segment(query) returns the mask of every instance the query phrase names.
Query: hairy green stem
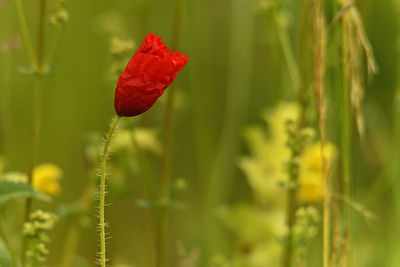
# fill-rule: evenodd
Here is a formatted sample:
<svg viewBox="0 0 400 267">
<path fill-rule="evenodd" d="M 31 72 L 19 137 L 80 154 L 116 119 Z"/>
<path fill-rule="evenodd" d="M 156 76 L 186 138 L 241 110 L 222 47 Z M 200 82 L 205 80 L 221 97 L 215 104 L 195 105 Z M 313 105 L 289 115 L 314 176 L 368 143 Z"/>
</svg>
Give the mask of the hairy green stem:
<svg viewBox="0 0 400 267">
<path fill-rule="evenodd" d="M 101 165 L 100 185 L 99 194 L 100 199 L 99 208 L 99 218 L 100 240 L 100 263 L 101 267 L 106 267 L 106 244 L 105 221 L 105 205 L 106 183 L 106 177 L 107 163 L 109 147 L 112 139 L 113 134 L 119 121 L 120 116 L 116 116 L 111 125 L 109 132 L 107 133 L 102 156 Z"/>
</svg>

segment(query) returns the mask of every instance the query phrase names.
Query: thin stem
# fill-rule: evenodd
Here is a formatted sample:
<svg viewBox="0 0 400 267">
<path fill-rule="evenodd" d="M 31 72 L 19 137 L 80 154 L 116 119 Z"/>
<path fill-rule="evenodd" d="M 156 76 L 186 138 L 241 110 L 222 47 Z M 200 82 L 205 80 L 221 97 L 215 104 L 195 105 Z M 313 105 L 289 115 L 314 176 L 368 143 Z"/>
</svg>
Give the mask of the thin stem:
<svg viewBox="0 0 400 267">
<path fill-rule="evenodd" d="M 41 105 L 43 85 L 43 80 L 41 76 L 36 76 L 35 79 L 34 98 L 32 128 L 31 139 L 32 137 L 32 143 L 30 155 L 30 163 L 28 173 L 28 183 L 32 185 L 33 177 L 33 170 L 36 163 L 37 155 L 38 154 L 39 140 L 41 121 Z"/>
<path fill-rule="evenodd" d="M 76 250 L 76 248 L 79 242 L 80 236 L 80 231 L 81 233 L 79 226 L 74 223 L 70 228 L 67 236 L 65 240 L 65 246 L 63 252 L 63 258 L 61 262 L 61 267 L 70 267 Z"/>
<path fill-rule="evenodd" d="M 65 243 L 63 255 L 63 260 L 62 258 L 60 267 L 68 267 L 70 266 L 78 244 L 79 244 L 79 241 L 82 229 L 77 222 L 73 222 L 71 226 L 65 239 Z M 95 179 L 91 179 L 88 186 L 86 190 L 82 196 L 79 201 L 79 207 L 82 212 L 87 212 L 91 206 L 92 197 L 96 189 L 95 183 L 91 182 Z"/>
<path fill-rule="evenodd" d="M 161 201 L 165 200 L 169 202 L 170 194 L 170 168 L 172 145 L 173 118 L 175 86 L 173 85 L 168 90 L 166 110 L 164 129 L 163 153 L 161 173 L 160 178 L 160 194 L 159 196 Z M 156 251 L 157 255 L 156 260 L 156 266 L 161 267 L 166 266 L 165 251 L 165 245 L 167 232 L 168 212 L 168 207 L 163 205 L 158 208 L 156 231 Z M 173 49 L 177 49 L 179 45 L 183 4 L 183 0 L 176 0 L 176 8 L 172 36 L 172 45 Z"/>
<path fill-rule="evenodd" d="M 170 170 L 171 153 L 173 122 L 173 110 L 174 100 L 175 86 L 173 85 L 168 88 L 168 92 L 165 118 L 164 129 L 163 153 L 162 160 L 162 169 L 160 177 L 160 185 L 161 189 L 160 194 L 163 198 L 169 195 L 169 191 L 170 175 L 169 176 Z"/>
<path fill-rule="evenodd" d="M 252 71 L 252 50 L 254 31 L 253 1 L 233 0 L 230 8 L 231 12 L 230 29 L 230 46 L 228 54 L 231 62 L 236 62 L 227 66 L 227 76 L 226 93 L 223 114 L 220 128 L 219 138 L 214 154 L 208 156 L 213 158 L 210 171 L 207 175 L 204 203 L 204 222 L 202 234 L 203 240 L 203 254 L 205 259 L 213 257 L 216 251 L 223 251 L 227 245 L 226 233 L 220 229 L 220 225 L 215 215 L 216 208 L 227 201 L 231 192 L 235 173 L 236 157 L 239 150 L 240 138 L 240 133 L 245 122 L 249 105 L 249 101 L 251 93 Z"/>
<path fill-rule="evenodd" d="M 344 15 L 343 19 L 342 30 L 342 50 L 343 72 L 343 81 L 342 104 L 341 102 L 342 110 L 342 124 L 341 134 L 343 170 L 344 196 L 348 197 L 350 192 L 350 184 L 351 162 L 350 153 L 351 155 L 351 141 L 350 137 L 351 121 L 351 114 L 350 91 L 350 80 L 349 73 L 350 75 L 349 56 L 349 41 L 348 37 L 349 31 L 348 27 L 349 19 L 347 15 Z"/>
<path fill-rule="evenodd" d="M 277 14 L 275 14 L 275 22 L 277 26 L 277 31 L 279 40 L 281 44 L 282 48 L 283 55 L 286 63 L 289 75 L 291 79 L 293 88 L 296 93 L 298 89 L 300 81 L 299 75 L 298 66 L 294 57 L 290 43 L 288 34 L 286 29 L 285 26 L 281 25 L 279 18 Z"/>
<path fill-rule="evenodd" d="M 297 184 L 298 180 L 298 172 L 293 170 L 290 174 L 288 186 L 288 190 L 287 197 L 288 195 L 286 213 L 287 213 L 286 217 L 288 230 L 288 235 L 287 237 L 285 251 L 283 255 L 284 257 L 282 262 L 284 267 L 291 267 L 293 260 L 293 252 L 294 248 L 293 239 L 294 234 L 293 229 L 296 220 L 295 219 L 296 207 L 297 203 L 296 198 L 296 189 L 295 185 Z M 291 157 L 293 161 L 298 157 L 298 153 L 294 152 Z"/>
<path fill-rule="evenodd" d="M 43 53 L 44 49 L 44 41 L 45 27 L 44 23 L 45 17 L 46 4 L 46 0 L 40 0 L 39 11 L 38 33 L 37 57 L 37 68 L 36 72 L 40 74 L 39 75 L 43 74 L 43 63 L 44 57 Z"/>
<path fill-rule="evenodd" d="M 114 120 L 111 125 L 110 129 L 106 137 L 101 163 L 100 189 L 99 217 L 100 241 L 100 263 L 102 267 L 106 267 L 106 249 L 105 218 L 105 205 L 106 183 L 106 174 L 108 154 L 109 148 L 112 138 L 114 132 L 118 123 L 120 116 L 116 116 Z"/>
<path fill-rule="evenodd" d="M 350 22 L 348 14 L 344 14 L 342 20 L 342 59 L 343 65 L 342 72 L 343 79 L 341 97 L 341 118 L 342 122 L 341 133 L 341 157 L 343 164 L 342 178 L 343 188 L 343 196 L 346 198 L 351 199 L 351 129 L 352 121 L 351 117 L 350 82 L 350 74 L 351 70 L 350 65 L 349 45 L 351 45 L 349 37 L 350 32 L 349 25 Z M 352 210 L 346 206 L 343 209 L 345 227 L 349 229 L 351 220 L 350 216 Z M 347 238 L 347 246 L 351 247 L 351 233 L 349 230 Z M 345 259 L 349 259 L 351 255 L 350 249 Z"/>
<path fill-rule="evenodd" d="M 50 64 L 54 56 L 56 49 L 57 48 L 61 33 L 61 29 L 59 26 L 56 28 L 56 32 L 53 36 L 50 46 L 46 61 L 47 64 Z"/>
<path fill-rule="evenodd" d="M 28 183 L 32 185 L 33 179 L 33 175 L 34 167 L 36 163 L 37 159 L 39 144 L 39 140 L 41 124 L 41 108 L 42 104 L 41 103 L 43 87 L 43 79 L 41 75 L 37 75 L 35 78 L 34 99 L 33 110 L 32 125 L 31 138 L 31 142 L 30 160 L 28 172 Z M 28 221 L 32 206 L 32 198 L 27 198 L 26 200 L 24 218 L 24 222 Z M 25 257 L 26 259 L 25 253 L 27 242 L 26 238 L 24 236 L 23 240 L 22 251 L 22 262 L 25 263 Z"/>
<path fill-rule="evenodd" d="M 170 178 L 169 172 L 170 172 L 171 149 L 172 141 L 173 120 L 174 102 L 175 87 L 173 84 L 168 90 L 166 109 L 165 121 L 164 126 L 164 134 L 163 151 L 162 166 L 162 170 L 160 178 L 161 188 L 161 195 L 168 195 Z M 182 0 L 176 0 L 176 12 L 172 36 L 172 46 L 175 50 L 179 44 L 180 34 L 180 30 L 182 7 Z"/>
<path fill-rule="evenodd" d="M 19 22 L 25 46 L 26 46 L 27 52 L 31 62 L 34 67 L 36 64 L 36 56 L 34 50 L 32 41 L 30 35 L 27 25 L 26 19 L 21 0 L 15 0 L 16 8 Z"/>
<path fill-rule="evenodd" d="M 41 121 L 41 104 L 43 85 L 43 61 L 44 39 L 44 32 L 45 28 L 44 21 L 45 14 L 46 0 L 40 0 L 39 5 L 38 39 L 37 56 L 36 60 L 37 60 L 35 68 L 35 81 L 34 98 L 32 128 L 31 140 L 32 144 L 30 155 L 30 164 L 28 170 L 28 183 L 32 185 L 34 167 L 36 163 L 39 145 L 39 141 Z M 32 200 L 29 198 L 27 198 L 25 208 L 24 223 L 28 220 L 31 209 L 32 204 Z M 26 240 L 27 239 L 23 238 L 22 253 L 22 259 L 23 265 L 25 262 L 25 258 Z M 20 0 L 16 1 L 21 5 Z"/>
<path fill-rule="evenodd" d="M 314 23 L 313 27 L 314 37 L 314 80 L 315 94 L 317 103 L 318 121 L 321 144 L 321 156 L 323 164 L 323 170 L 325 194 L 323 205 L 323 267 L 329 267 L 330 263 L 330 222 L 331 218 L 330 209 L 331 200 L 330 191 L 330 183 L 328 173 L 326 158 L 324 153 L 326 140 L 324 108 L 323 100 L 324 92 L 324 75 L 325 67 L 324 63 L 325 53 L 325 32 L 323 4 L 323 0 L 314 0 Z"/>
<path fill-rule="evenodd" d="M 45 18 L 46 0 L 40 0 L 39 3 L 38 39 L 37 52 L 37 57 L 35 54 L 32 41 L 29 32 L 21 0 L 15 0 L 17 12 L 22 34 L 29 57 L 34 68 L 35 78 L 34 98 L 31 139 L 31 143 L 30 160 L 28 170 L 28 183 L 32 185 L 34 167 L 36 163 L 38 152 L 40 131 L 41 119 L 41 102 L 43 86 L 43 59 L 44 43 L 45 23 L 44 25 Z M 24 216 L 24 223 L 28 220 L 31 211 L 32 201 L 29 197 L 26 201 Z M 25 265 L 26 257 L 25 252 L 27 245 L 27 241 L 24 236 L 22 239 L 22 264 Z"/>
</svg>

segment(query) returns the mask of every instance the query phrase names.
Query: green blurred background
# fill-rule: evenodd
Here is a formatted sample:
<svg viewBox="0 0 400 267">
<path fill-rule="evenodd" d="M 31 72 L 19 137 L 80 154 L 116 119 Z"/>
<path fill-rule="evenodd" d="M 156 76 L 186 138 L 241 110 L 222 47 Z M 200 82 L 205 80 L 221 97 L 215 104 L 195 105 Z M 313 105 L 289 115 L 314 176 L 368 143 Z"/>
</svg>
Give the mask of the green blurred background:
<svg viewBox="0 0 400 267">
<path fill-rule="evenodd" d="M 241 133 L 246 125 L 262 122 L 261 113 L 264 108 L 296 97 L 283 56 L 274 18 L 270 13 L 260 11 L 259 2 L 250 0 L 185 0 L 183 6 L 179 50 L 189 56 L 189 63 L 175 81 L 181 102 L 174 115 L 172 166 L 172 178 L 185 177 L 189 185 L 188 193 L 184 198 L 186 208 L 170 212 L 168 252 L 171 263 L 176 261 L 176 241 L 181 240 L 188 249 L 199 248 L 203 257 L 209 257 L 220 252 L 230 254 L 233 236 L 216 219 L 214 208 L 222 204 L 251 200 L 251 192 L 237 165 L 238 156 L 247 152 Z M 89 181 L 83 158 L 83 146 L 85 134 L 106 131 L 113 114 L 113 97 L 115 86 L 108 78 L 108 70 L 112 60 L 109 50 L 109 36 L 101 31 L 100 19 L 111 12 L 120 18 L 133 40 L 139 45 L 149 31 L 162 36 L 167 45 L 171 43 L 176 0 L 146 0 L 82 1 L 66 0 L 66 6 L 71 18 L 62 33 L 49 75 L 45 77 L 39 163 L 50 162 L 60 166 L 64 173 L 62 183 L 63 193 L 46 209 L 54 209 L 58 204 L 72 202 L 80 196 Z M 399 24 L 399 12 L 394 1 L 380 1 L 366 0 L 357 2 L 379 66 L 379 72 L 366 83 L 366 97 L 364 106 L 367 128 L 366 138 L 361 144 L 354 130 L 353 146 L 354 198 L 378 214 L 379 220 L 369 227 L 356 214 L 353 225 L 355 245 L 355 266 L 398 266 L 399 233 L 398 226 L 400 211 L 397 200 L 400 177 L 392 177 L 390 172 L 400 159 L 392 156 L 394 147 L 392 141 L 394 92 L 398 86 Z M 0 50 L 0 154 L 7 159 L 7 169 L 25 172 L 28 165 L 32 111 L 33 77 L 23 72 L 30 64 L 22 42 L 19 48 Z M 151 222 L 148 212 L 135 206 L 136 200 L 146 197 L 140 188 L 144 180 L 138 177 L 129 177 L 127 184 L 131 193 L 122 198 L 114 197 L 106 211 L 107 220 L 111 223 L 109 253 L 115 261 L 121 259 L 136 266 L 153 266 Z M 294 55 L 298 56 L 298 44 L 304 37 L 298 32 L 301 1 L 283 0 L 279 2 L 288 24 L 287 31 Z M 5 44 L 20 33 L 13 0 L 1 0 L 0 5 L 0 43 Z M 143 116 L 127 120 L 136 125 L 155 127 L 162 138 L 165 101 L 161 100 Z M 79 244 L 78 253 L 93 262 L 97 248 L 97 233 L 92 226 L 85 232 Z M 68 224 L 59 223 L 51 249 L 50 266 L 57 266 Z M 31 33 L 36 40 L 37 1 L 23 1 Z M 328 100 L 328 128 L 336 139 L 335 126 L 338 120 L 334 101 Z M 47 24 L 45 49 L 49 46 L 51 30 Z M 152 163 L 154 173 L 158 173 L 159 165 L 157 159 Z M 326 1 L 327 11 L 335 1 Z M 202 258 L 202 266 L 206 266 L 207 258 Z M 213 243 L 206 242 L 211 234 Z M 328 20 L 333 18 L 328 10 Z M 96 220 L 94 210 L 92 220 Z M 359 260 L 358 256 L 367 257 Z"/>
</svg>

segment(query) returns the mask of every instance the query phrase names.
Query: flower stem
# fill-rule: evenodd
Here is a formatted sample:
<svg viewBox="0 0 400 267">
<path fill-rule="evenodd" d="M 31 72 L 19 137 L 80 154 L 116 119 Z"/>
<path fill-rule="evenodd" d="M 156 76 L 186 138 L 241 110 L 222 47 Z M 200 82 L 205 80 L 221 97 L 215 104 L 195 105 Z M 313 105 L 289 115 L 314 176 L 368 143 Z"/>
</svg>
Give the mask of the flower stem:
<svg viewBox="0 0 400 267">
<path fill-rule="evenodd" d="M 350 80 L 349 73 L 350 75 L 349 48 L 349 31 L 348 27 L 349 19 L 346 13 L 343 17 L 342 30 L 342 46 L 343 78 L 343 89 L 341 102 L 342 110 L 342 123 L 343 123 L 341 131 L 342 154 L 343 166 L 343 184 L 344 190 L 343 195 L 349 198 L 350 188 L 351 159 L 351 140 L 350 136 L 351 128 L 351 114 L 350 91 Z"/>
<path fill-rule="evenodd" d="M 28 183 L 32 185 L 33 179 L 33 173 L 34 167 L 36 163 L 38 151 L 41 121 L 41 104 L 43 85 L 43 78 L 39 75 L 35 77 L 34 99 L 32 124 L 31 141 L 32 141 L 30 155 L 30 160 L 28 172 Z M 31 210 L 32 200 L 31 198 L 27 198 L 26 202 L 25 213 L 24 221 L 27 221 Z"/>
<path fill-rule="evenodd" d="M 43 75 L 43 63 L 44 57 L 43 53 L 44 49 L 44 40 L 45 26 L 44 22 L 45 20 L 46 0 L 40 0 L 39 9 L 39 16 L 38 31 L 38 35 L 37 56 L 37 67 L 36 71 L 39 75 Z"/>
<path fill-rule="evenodd" d="M 31 62 L 34 66 L 36 63 L 36 56 L 34 50 L 32 41 L 29 32 L 27 25 L 26 19 L 21 0 L 15 0 L 16 8 L 21 31 L 27 52 Z"/>
<path fill-rule="evenodd" d="M 160 179 L 160 187 L 159 198 L 162 205 L 157 210 L 157 218 L 155 234 L 156 234 L 156 267 L 162 267 L 166 266 L 165 251 L 165 245 L 167 232 L 168 212 L 168 206 L 163 204 L 164 201 L 169 201 L 170 195 L 170 168 L 172 145 L 173 118 L 174 104 L 175 86 L 173 84 L 168 90 L 166 109 L 164 129 L 163 155 Z M 183 0 L 176 0 L 176 11 L 173 25 L 172 40 L 172 45 L 173 49 L 177 49 L 179 45 L 183 4 Z"/>
<path fill-rule="evenodd" d="M 285 250 L 283 255 L 283 259 L 282 266 L 285 267 L 291 267 L 293 260 L 293 252 L 294 248 L 293 239 L 293 228 L 296 222 L 295 217 L 297 201 L 296 200 L 296 185 L 298 182 L 298 172 L 293 170 L 290 174 L 287 192 L 288 200 L 287 198 L 286 221 L 288 229 L 288 233 Z M 294 152 L 291 157 L 293 161 L 298 157 L 298 153 Z"/>
<path fill-rule="evenodd" d="M 113 134 L 119 121 L 120 116 L 116 116 L 111 125 L 109 132 L 107 133 L 103 151 L 101 163 L 100 189 L 99 217 L 100 241 L 100 263 L 101 267 L 106 267 L 106 243 L 105 238 L 106 240 L 105 233 L 105 205 L 106 183 L 106 174 L 108 154 L 109 148 Z"/>
<path fill-rule="evenodd" d="M 342 180 L 342 193 L 345 198 L 351 199 L 351 172 L 352 174 L 351 165 L 351 132 L 352 128 L 351 107 L 350 93 L 351 89 L 350 71 L 351 71 L 350 65 L 349 44 L 350 46 L 349 31 L 349 23 L 350 23 L 348 14 L 347 13 L 343 15 L 342 22 L 342 72 L 343 82 L 340 94 L 341 98 L 340 100 L 341 112 L 341 118 L 342 124 L 340 136 L 341 142 L 341 158 L 343 163 Z M 345 227 L 349 229 L 351 221 L 351 213 L 352 209 L 347 205 L 343 207 L 343 214 Z M 347 246 L 351 248 L 351 233 L 349 230 L 347 240 Z M 350 248 L 348 255 L 342 259 L 348 261 L 351 257 L 351 250 Z"/>
<path fill-rule="evenodd" d="M 61 31 L 60 27 L 57 27 L 56 31 L 53 35 L 52 40 L 51 42 L 49 51 L 47 56 L 46 63 L 50 64 L 54 56 L 56 49 L 57 48 L 61 33 Z"/>
<path fill-rule="evenodd" d="M 82 228 L 78 222 L 73 222 L 70 227 L 68 232 L 65 238 L 63 254 L 62 260 L 61 258 L 60 263 L 60 267 L 67 267 L 71 266 L 71 263 L 75 255 L 76 250 L 81 236 Z M 83 212 L 88 212 L 91 206 L 91 202 L 93 194 L 95 193 L 97 189 L 96 185 L 92 182 L 94 177 L 89 177 L 91 178 L 86 190 L 83 194 L 78 203 L 79 209 Z"/>
<path fill-rule="evenodd" d="M 274 14 L 274 19 L 276 24 L 278 37 L 279 41 L 281 45 L 285 63 L 286 63 L 287 68 L 292 84 L 294 92 L 297 92 L 300 84 L 299 71 L 297 63 L 294 57 L 292 47 L 291 49 L 290 41 L 287 30 L 286 26 L 282 25 L 280 21 L 279 16 L 278 14 Z"/>
<path fill-rule="evenodd" d="M 330 183 L 328 173 L 328 168 L 326 158 L 324 153 L 326 140 L 324 106 L 323 100 L 324 94 L 324 78 L 325 66 L 324 62 L 325 54 L 325 26 L 323 4 L 323 0 L 314 0 L 314 19 L 313 23 L 314 43 L 314 84 L 318 115 L 318 121 L 321 144 L 321 156 L 323 164 L 323 171 L 325 194 L 323 205 L 323 260 L 322 258 L 323 267 L 330 267 L 330 222 L 331 218 L 330 210 L 331 200 Z"/>
<path fill-rule="evenodd" d="M 46 0 L 40 0 L 39 5 L 38 37 L 37 54 L 36 62 L 32 61 L 35 67 L 35 80 L 34 97 L 33 112 L 32 125 L 31 142 L 30 161 L 28 171 L 28 183 L 32 185 L 34 167 L 36 163 L 38 153 L 41 122 L 41 104 L 43 85 L 43 77 L 44 73 L 43 68 L 44 34 L 44 23 Z M 16 0 L 19 11 L 22 30 L 26 40 L 27 48 L 29 54 L 32 54 L 31 48 L 31 43 L 26 25 L 26 21 L 23 15 L 21 0 Z M 25 207 L 24 222 L 28 220 L 32 204 L 32 199 L 27 198 Z M 26 245 L 27 240 L 23 237 L 22 246 L 22 263 L 24 264 L 26 259 L 25 254 Z M 30 58 L 34 61 L 34 56 Z"/>
</svg>

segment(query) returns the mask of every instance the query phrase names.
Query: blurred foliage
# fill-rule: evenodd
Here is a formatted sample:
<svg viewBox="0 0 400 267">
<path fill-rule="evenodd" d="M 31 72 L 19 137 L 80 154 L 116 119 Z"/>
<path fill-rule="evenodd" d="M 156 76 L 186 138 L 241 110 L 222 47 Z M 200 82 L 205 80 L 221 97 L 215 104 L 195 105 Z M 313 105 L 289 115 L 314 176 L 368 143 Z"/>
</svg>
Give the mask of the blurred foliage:
<svg viewBox="0 0 400 267">
<path fill-rule="evenodd" d="M 306 64 L 308 54 L 302 52 L 302 44 L 313 42 L 308 32 L 300 32 L 302 18 L 310 19 L 310 9 L 302 10 L 303 1 L 283 0 L 184 0 L 179 49 L 190 57 L 188 66 L 177 79 L 172 159 L 173 197 L 172 203 L 179 207 L 171 210 L 168 228 L 169 232 L 168 255 L 172 266 L 233 266 L 276 266 L 285 237 L 285 183 L 287 176 L 285 165 L 289 157 L 285 121 L 290 118 L 295 119 L 299 108 L 295 103 L 301 80 L 311 80 L 312 69 L 299 70 L 298 65 Z M 113 96 L 117 77 L 148 31 L 162 36 L 166 43 L 171 43 L 176 0 L 105 1 L 94 4 L 90 1 L 56 0 L 48 6 L 44 49 L 50 54 L 54 41 L 58 44 L 45 78 L 39 163 L 51 162 L 62 170 L 61 193 L 50 203 L 34 202 L 34 209 L 57 210 L 60 216 L 50 248 L 49 267 L 65 261 L 67 236 L 77 228 L 80 236 L 71 266 L 91 266 L 97 250 L 95 215 L 98 158 L 101 150 L 103 133 L 113 115 Z M 399 162 L 398 146 L 400 142 L 398 98 L 393 97 L 400 87 L 398 75 L 399 49 L 399 1 L 365 1 L 356 1 L 363 27 L 380 70 L 368 78 L 368 58 L 360 54 L 354 86 L 363 86 L 364 139 L 359 138 L 355 124 L 351 127 L 352 198 L 377 214 L 379 219 L 369 226 L 358 212 L 351 212 L 351 240 L 353 248 L 349 261 L 351 266 L 399 266 L 398 241 L 400 237 Z M 126 119 L 115 136 L 109 176 L 107 219 L 112 224 L 108 231 L 113 238 L 108 247 L 114 266 L 154 266 L 152 210 L 137 204 L 155 201 L 162 149 L 165 100 L 164 95 L 152 110 L 137 118 Z M 1 176 L 19 173 L 26 176 L 30 143 L 33 90 L 33 77 L 28 72 L 30 65 L 20 32 L 13 0 L 0 0 L 0 165 Z M 338 1 L 325 1 L 328 26 L 326 99 L 327 133 L 332 146 L 331 152 L 339 172 L 343 166 L 340 151 L 341 108 L 336 89 L 343 87 L 336 77 L 342 73 L 335 68 L 341 60 L 340 23 L 331 23 L 337 12 Z M 313 197 L 304 201 L 319 211 L 319 191 L 320 175 L 313 168 L 319 164 L 317 136 L 300 161 L 308 161 L 312 166 L 299 181 Z M 2 215 L 8 233 L 21 234 L 22 201 L 9 201 Z M 36 45 L 38 12 L 37 1 L 23 1 L 29 28 Z M 312 253 L 302 257 L 312 266 L 320 266 L 320 237 L 318 232 L 307 245 Z M 30 186 L 1 181 L 8 187 L 1 186 L 0 191 L 11 193 L 9 186 L 20 196 L 40 196 Z M 312 128 L 317 129 L 313 99 L 308 114 Z M 7 256 L 0 241 L 0 265 Z M 306 214 L 305 224 L 320 224 Z M 355 99 L 356 109 L 362 93 L 360 89 Z M 357 56 L 361 51 L 361 44 L 357 42 Z M 61 26 L 64 30 L 53 40 Z M 19 250 L 18 241 L 12 241 Z M 343 201 L 335 201 L 339 207 Z"/>
</svg>

